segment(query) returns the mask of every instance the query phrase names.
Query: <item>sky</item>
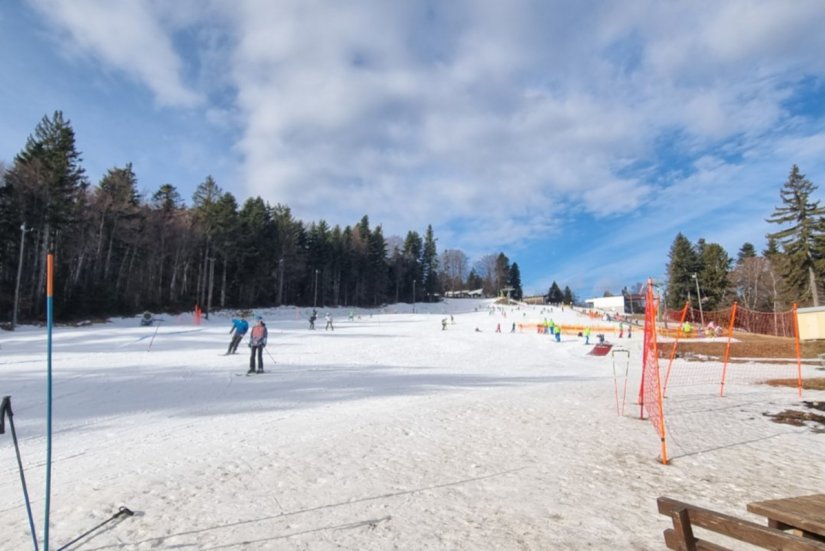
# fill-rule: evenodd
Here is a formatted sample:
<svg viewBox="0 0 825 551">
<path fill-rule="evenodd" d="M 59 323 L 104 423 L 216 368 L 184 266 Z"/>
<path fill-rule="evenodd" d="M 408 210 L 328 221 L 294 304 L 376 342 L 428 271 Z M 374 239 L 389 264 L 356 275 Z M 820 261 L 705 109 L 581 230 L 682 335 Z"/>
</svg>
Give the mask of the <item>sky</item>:
<svg viewBox="0 0 825 551">
<path fill-rule="evenodd" d="M 0 5 L 0 161 L 9 166 L 42 117 L 60 109 L 71 122 L 89 179 L 95 186 L 108 169 L 132 163 L 142 191 L 148 196 L 166 182 L 175 185 L 186 201 L 209 174 L 241 203 L 254 196 L 289 206 L 300 221 L 355 225 L 365 215 L 389 237 L 433 227 L 439 251 L 461 248 L 472 261 L 501 250 L 520 267 L 525 294 L 545 292 L 554 280 L 584 298 L 666 276 L 667 254 L 677 233 L 723 245 L 732 258 L 746 241 L 763 250 L 770 217 L 793 163 L 817 186 L 825 184 L 825 7 L 821 0 L 660 2 L 655 0 L 570 2 L 531 0 L 382 1 L 152 0 L 7 0 Z"/>
</svg>

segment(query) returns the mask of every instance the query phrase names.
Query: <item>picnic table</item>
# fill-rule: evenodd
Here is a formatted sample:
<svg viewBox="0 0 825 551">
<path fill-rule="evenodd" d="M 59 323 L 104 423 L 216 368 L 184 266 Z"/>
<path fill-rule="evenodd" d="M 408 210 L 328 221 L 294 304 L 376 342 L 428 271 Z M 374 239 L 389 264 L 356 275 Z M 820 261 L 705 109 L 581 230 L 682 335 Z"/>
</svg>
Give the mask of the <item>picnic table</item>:
<svg viewBox="0 0 825 551">
<path fill-rule="evenodd" d="M 797 530 L 803 537 L 825 542 L 825 493 L 804 496 L 794 497 L 747 503 L 747 510 L 752 513 L 763 516 L 767 518 L 769 527 L 781 530 Z"/>
</svg>

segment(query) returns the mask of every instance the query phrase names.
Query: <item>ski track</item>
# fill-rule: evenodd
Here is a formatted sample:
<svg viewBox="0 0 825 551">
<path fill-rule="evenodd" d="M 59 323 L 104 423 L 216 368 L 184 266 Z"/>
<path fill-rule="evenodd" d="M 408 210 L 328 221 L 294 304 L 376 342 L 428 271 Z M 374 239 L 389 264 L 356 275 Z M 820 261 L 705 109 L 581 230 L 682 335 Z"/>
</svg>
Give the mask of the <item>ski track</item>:
<svg viewBox="0 0 825 551">
<path fill-rule="evenodd" d="M 270 334 L 265 376 L 235 377 L 248 368 L 248 352 L 218 357 L 228 343 L 229 314 L 217 313 L 200 328 L 169 322 L 160 327 L 151 351 L 135 319 L 98 327 L 57 329 L 55 339 L 55 411 L 51 540 L 55 548 L 110 517 L 123 504 L 137 514 L 112 523 L 75 548 L 89 550 L 220 549 L 389 550 L 662 549 L 667 519 L 656 513 L 656 496 L 670 495 L 746 517 L 745 503 L 759 499 L 825 491 L 823 466 L 810 458 L 825 449 L 825 437 L 802 427 L 773 424 L 763 413 L 799 405 L 794 391 L 758 386 L 745 387 L 721 400 L 707 394 L 674 394 L 667 399 L 674 461 L 669 467 L 657 463 L 658 440 L 649 422 L 639 420 L 634 391 L 638 390 L 641 337 L 622 343 L 632 351 L 625 415 L 617 416 L 611 357 L 588 357 L 580 339 L 565 337 L 560 344 L 532 332 L 508 334 L 510 323 L 542 319 L 539 307 L 508 311 L 508 317 L 465 310 L 471 302 L 453 301 L 420 314 L 386 313 L 349 321 L 337 310 L 335 331 L 309 330 L 293 309 L 265 311 Z M 2 341 L 4 356 L 2 394 L 11 394 L 37 529 L 42 535 L 44 466 L 45 364 L 42 360 L 43 333 L 31 328 Z M 13 447 L 5 435 L 0 440 L 0 550 L 31 548 Z M 454 312 L 456 323 L 441 332 L 440 319 Z M 582 320 L 573 313 L 554 311 L 554 320 Z M 823 399 L 824 393 L 810 393 L 804 399 Z M 505 333 L 493 333 L 498 322 Z"/>
</svg>

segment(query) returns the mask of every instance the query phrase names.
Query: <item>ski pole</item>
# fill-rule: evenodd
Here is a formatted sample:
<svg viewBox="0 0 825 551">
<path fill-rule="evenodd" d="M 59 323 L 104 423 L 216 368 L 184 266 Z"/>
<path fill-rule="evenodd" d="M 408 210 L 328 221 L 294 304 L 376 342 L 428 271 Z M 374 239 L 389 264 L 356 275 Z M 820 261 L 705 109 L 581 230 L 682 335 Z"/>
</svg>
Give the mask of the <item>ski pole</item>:
<svg viewBox="0 0 825 551">
<path fill-rule="evenodd" d="M 56 551 L 63 551 L 75 543 L 86 537 L 110 522 L 122 516 L 133 516 L 134 512 L 124 506 L 121 506 L 116 513 L 111 516 L 110 518 L 87 531 L 61 547 Z"/>
<path fill-rule="evenodd" d="M 158 324 L 150 342 L 147 352 L 151 350 L 152 345 L 159 329 L 160 325 L 159 325 L 162 320 L 156 320 Z"/>
<path fill-rule="evenodd" d="M 13 420 L 13 412 L 11 406 L 11 396 L 5 396 L 2 400 L 2 404 L 0 404 L 0 434 L 5 434 L 5 425 L 4 421 L 7 415 L 8 417 L 17 458 L 28 518 L 31 533 L 35 551 L 38 551 L 37 535 L 36 535 L 30 502 L 27 490 L 23 467 Z"/>
<path fill-rule="evenodd" d="M 264 349 L 269 357 L 270 357 L 273 363 L 273 364 L 277 364 L 276 360 L 274 358 L 268 350 L 264 346 Z"/>
</svg>

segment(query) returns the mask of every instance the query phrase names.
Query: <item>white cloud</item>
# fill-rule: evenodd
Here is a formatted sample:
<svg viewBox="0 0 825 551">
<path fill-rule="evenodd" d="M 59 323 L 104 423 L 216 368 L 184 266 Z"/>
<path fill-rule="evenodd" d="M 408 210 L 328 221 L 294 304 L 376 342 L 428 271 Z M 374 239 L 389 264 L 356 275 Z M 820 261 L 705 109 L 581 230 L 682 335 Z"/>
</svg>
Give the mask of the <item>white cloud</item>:
<svg viewBox="0 0 825 551">
<path fill-rule="evenodd" d="M 123 72 L 131 78 L 148 86 L 152 91 L 161 105 L 178 106 L 193 106 L 202 101 L 198 94 L 187 87 L 181 77 L 183 63 L 175 51 L 171 40 L 149 3 L 139 0 L 125 0 L 114 3 L 103 0 L 77 0 L 70 2 L 55 0 L 29 0 L 50 22 L 67 35 L 67 43 L 80 52 L 100 60 L 107 66 Z"/>
<path fill-rule="evenodd" d="M 516 247 L 536 236 L 555 235 L 580 215 L 594 221 L 626 219 L 641 225 L 605 235 L 598 250 L 606 256 L 617 247 L 629 247 L 640 263 L 663 253 L 677 231 L 698 227 L 738 238 L 747 233 L 741 217 L 725 216 L 726 229 L 715 220 L 702 221 L 702 213 L 748 211 L 745 201 L 763 200 L 776 183 L 767 176 L 779 162 L 783 176 L 795 154 L 821 172 L 822 126 L 789 114 L 786 103 L 804 77 L 823 78 L 825 5 L 816 0 L 778 3 L 773 0 L 677 3 L 648 0 L 578 4 L 530 1 L 384 2 L 369 0 L 346 2 L 252 0 L 173 3 L 133 0 L 113 4 L 98 0 L 31 0 L 69 36 L 79 50 L 127 73 L 153 90 L 160 104 L 190 106 L 204 100 L 203 117 L 221 127 L 241 128 L 234 152 L 242 158 L 239 196 L 260 195 L 270 202 L 288 204 L 299 218 L 351 225 L 365 213 L 389 235 L 433 224 L 444 245 L 482 251 L 505 245 Z M 598 269 L 599 263 L 573 261 L 568 273 Z M 639 251 L 646 232 L 655 234 L 655 252 Z M 196 33 L 198 38 L 184 49 L 176 33 Z"/>
</svg>

